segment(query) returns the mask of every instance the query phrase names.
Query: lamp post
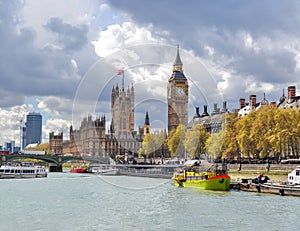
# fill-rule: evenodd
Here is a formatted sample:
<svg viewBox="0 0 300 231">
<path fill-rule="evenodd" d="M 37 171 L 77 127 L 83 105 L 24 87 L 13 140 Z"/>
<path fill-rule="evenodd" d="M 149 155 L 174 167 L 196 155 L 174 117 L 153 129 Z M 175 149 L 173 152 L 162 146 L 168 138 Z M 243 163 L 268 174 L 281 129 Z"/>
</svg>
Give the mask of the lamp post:
<svg viewBox="0 0 300 231">
<path fill-rule="evenodd" d="M 19 127 L 20 131 L 20 138 L 19 136 L 20 140 L 20 151 L 22 151 L 22 119 L 19 121 L 20 123 Z"/>
<path fill-rule="evenodd" d="M 239 151 L 239 167 L 238 171 L 241 171 L 242 165 L 242 153 L 243 152 Z"/>
</svg>

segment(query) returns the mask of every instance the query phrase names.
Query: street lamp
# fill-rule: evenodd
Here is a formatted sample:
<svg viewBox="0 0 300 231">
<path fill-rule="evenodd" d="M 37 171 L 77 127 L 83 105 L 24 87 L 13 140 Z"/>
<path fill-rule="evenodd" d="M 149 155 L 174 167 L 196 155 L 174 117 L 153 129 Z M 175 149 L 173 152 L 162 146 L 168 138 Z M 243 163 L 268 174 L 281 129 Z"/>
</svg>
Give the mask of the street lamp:
<svg viewBox="0 0 300 231">
<path fill-rule="evenodd" d="M 19 127 L 20 131 L 20 138 L 19 136 L 20 140 L 20 151 L 22 151 L 22 119 L 19 121 L 20 123 Z"/>
<path fill-rule="evenodd" d="M 238 171 L 241 171 L 242 165 L 242 153 L 243 152 L 239 151 L 239 167 Z"/>
</svg>

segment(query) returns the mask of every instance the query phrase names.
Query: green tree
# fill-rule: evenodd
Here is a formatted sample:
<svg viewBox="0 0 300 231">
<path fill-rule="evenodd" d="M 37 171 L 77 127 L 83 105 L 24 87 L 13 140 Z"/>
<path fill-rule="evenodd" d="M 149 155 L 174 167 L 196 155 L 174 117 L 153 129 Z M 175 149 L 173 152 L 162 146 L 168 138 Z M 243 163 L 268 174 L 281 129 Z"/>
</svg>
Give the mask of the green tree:
<svg viewBox="0 0 300 231">
<path fill-rule="evenodd" d="M 259 154 L 260 158 L 264 158 L 269 157 L 270 152 L 273 151 L 272 145 L 271 145 L 269 137 L 273 135 L 275 129 L 274 110 L 276 109 L 266 106 L 264 106 L 254 113 L 255 115 L 255 120 L 252 121 L 251 126 L 250 134 L 250 138 L 255 145 L 256 150 L 260 153 Z"/>
<path fill-rule="evenodd" d="M 222 146 L 223 146 L 221 150 L 222 154 L 222 157 L 232 159 L 237 156 L 240 149 L 237 139 L 238 130 L 236 128 L 239 118 L 237 113 L 226 113 L 223 122 L 222 129 L 222 133 L 224 130 L 224 140 L 222 144 Z"/>
<path fill-rule="evenodd" d="M 162 145 L 165 140 L 164 139 L 164 133 L 162 130 L 161 132 L 150 134 L 146 134 L 143 140 L 142 145 L 139 151 L 139 155 L 145 155 L 148 157 L 156 157 L 155 153 Z"/>
<path fill-rule="evenodd" d="M 175 131 L 170 132 L 168 139 L 168 144 L 170 152 L 172 157 L 176 156 L 180 158 L 184 158 L 185 156 L 185 151 L 183 143 L 184 143 L 185 135 L 185 126 L 181 124 L 179 124 L 176 129 Z"/>
<path fill-rule="evenodd" d="M 224 132 L 223 130 L 217 133 L 212 133 L 208 138 L 206 141 L 206 148 L 210 158 L 216 159 L 221 157 L 222 153 L 221 155 L 224 139 Z"/>
<path fill-rule="evenodd" d="M 192 160 L 193 159 L 200 154 L 206 152 L 206 142 L 209 136 L 209 134 L 206 130 L 205 126 L 203 124 L 199 124 L 194 126 L 190 129 L 186 131 L 186 133 L 184 143 L 185 148 L 188 150 L 189 156 Z"/>
<path fill-rule="evenodd" d="M 252 138 L 251 140 L 250 134 L 251 128 L 256 118 L 256 115 L 255 110 L 247 115 L 241 118 L 236 122 L 236 126 L 235 126 L 237 133 L 236 139 L 240 148 L 242 158 L 243 157 L 250 157 L 254 155 L 255 155 L 255 144 L 253 140 Z"/>
</svg>

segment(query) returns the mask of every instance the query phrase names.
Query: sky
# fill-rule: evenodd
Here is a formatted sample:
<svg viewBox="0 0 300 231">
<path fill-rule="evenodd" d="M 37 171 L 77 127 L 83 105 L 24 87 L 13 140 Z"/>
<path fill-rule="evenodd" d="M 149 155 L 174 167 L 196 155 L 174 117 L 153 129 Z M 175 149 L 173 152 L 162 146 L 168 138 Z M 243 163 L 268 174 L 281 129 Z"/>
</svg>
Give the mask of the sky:
<svg viewBox="0 0 300 231">
<path fill-rule="evenodd" d="M 244 98 L 249 101 L 249 95 L 256 94 L 258 101 L 262 100 L 264 92 L 269 101 L 278 101 L 284 88 L 286 95 L 288 86 L 295 85 L 299 96 L 300 82 L 299 78 L 300 66 L 300 2 L 295 0 L 285 1 L 274 0 L 254 1 L 229 0 L 225 1 L 171 0 L 150 1 L 142 0 L 11 0 L 0 0 L 0 144 L 14 140 L 19 145 L 20 129 L 20 120 L 23 127 L 27 113 L 34 111 L 43 115 L 43 142 L 48 142 L 49 132 L 63 132 L 67 139 L 70 124 L 77 129 L 83 116 L 90 114 L 96 117 L 105 115 L 108 126 L 110 122 L 110 104 L 111 90 L 113 86 L 122 84 L 122 78 L 116 74 L 119 69 L 124 69 L 126 90 L 133 85 L 136 97 L 135 120 L 135 127 L 143 126 L 145 113 L 148 110 L 152 127 L 163 128 L 167 125 L 166 109 L 167 83 L 172 71 L 172 65 L 176 56 L 177 45 L 179 45 L 184 72 L 189 81 L 190 88 L 189 101 L 189 118 L 192 119 L 197 105 L 203 113 L 203 105 L 208 105 L 211 110 L 215 102 L 220 108 L 225 100 L 230 111 L 239 107 L 239 99 Z"/>
</svg>

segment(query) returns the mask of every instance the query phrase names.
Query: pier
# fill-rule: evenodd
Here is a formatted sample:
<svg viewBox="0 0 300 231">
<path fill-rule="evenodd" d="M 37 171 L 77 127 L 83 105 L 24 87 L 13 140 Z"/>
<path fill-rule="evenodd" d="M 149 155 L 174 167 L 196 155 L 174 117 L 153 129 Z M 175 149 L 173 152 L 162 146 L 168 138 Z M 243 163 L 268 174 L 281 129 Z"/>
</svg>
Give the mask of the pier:
<svg viewBox="0 0 300 231">
<path fill-rule="evenodd" d="M 118 170 L 118 174 L 121 175 L 135 176 L 144 177 L 160 178 L 171 179 L 173 174 L 173 173 L 178 166 L 179 165 L 115 165 L 115 166 Z"/>
<path fill-rule="evenodd" d="M 245 183 L 246 179 L 245 179 L 241 181 L 243 182 L 237 182 L 235 181 L 231 182 L 230 187 L 233 190 L 239 190 L 249 192 L 263 193 L 274 194 L 282 196 L 300 196 L 300 185 L 295 186 L 293 185 L 284 185 L 272 183 L 266 183 L 260 184 L 252 183 L 251 180 L 247 180 L 250 181 Z"/>
</svg>

